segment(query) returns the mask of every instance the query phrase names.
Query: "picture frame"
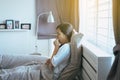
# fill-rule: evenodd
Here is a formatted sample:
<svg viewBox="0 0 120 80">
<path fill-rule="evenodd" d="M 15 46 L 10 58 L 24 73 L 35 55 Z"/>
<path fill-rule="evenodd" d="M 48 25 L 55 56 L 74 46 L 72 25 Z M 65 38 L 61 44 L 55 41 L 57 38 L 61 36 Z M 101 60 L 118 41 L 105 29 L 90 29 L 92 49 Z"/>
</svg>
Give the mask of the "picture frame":
<svg viewBox="0 0 120 80">
<path fill-rule="evenodd" d="M 14 29 L 14 24 L 13 20 L 6 20 L 6 29 Z"/>
<path fill-rule="evenodd" d="M 6 28 L 6 24 L 0 24 L 0 29 L 5 29 Z"/>
<path fill-rule="evenodd" d="M 30 30 L 31 28 L 31 24 L 29 23 L 22 23 L 21 25 L 21 29 L 25 29 Z"/>
<path fill-rule="evenodd" d="M 19 26 L 19 21 L 17 20 L 15 20 L 15 21 L 14 25 L 15 23 L 14 29 L 20 29 Z"/>
</svg>

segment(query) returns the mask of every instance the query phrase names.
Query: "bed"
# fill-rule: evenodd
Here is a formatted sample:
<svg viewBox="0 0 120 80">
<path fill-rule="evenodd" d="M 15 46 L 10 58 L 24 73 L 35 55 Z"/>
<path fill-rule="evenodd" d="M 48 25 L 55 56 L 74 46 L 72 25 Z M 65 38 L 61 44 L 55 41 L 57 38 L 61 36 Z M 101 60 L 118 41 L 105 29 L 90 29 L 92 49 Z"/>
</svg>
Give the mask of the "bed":
<svg viewBox="0 0 120 80">
<path fill-rule="evenodd" d="M 0 67 L 6 69 L 6 71 L 2 70 L 1 71 L 0 75 L 5 74 L 6 74 L 4 80 L 17 80 L 15 79 L 20 80 L 42 80 L 40 79 L 41 77 L 41 72 L 40 72 L 41 70 L 44 71 L 44 69 L 38 70 L 40 69 L 36 70 L 31 70 L 31 65 L 29 64 L 37 64 L 34 62 L 44 62 L 47 60 L 43 58 L 44 59 L 38 58 L 43 56 L 33 55 L 35 56 L 31 55 L 24 55 L 18 56 L 20 55 L 16 56 L 18 55 L 9 55 L 5 56 L 5 54 L 3 55 L 0 56 L 1 61 L 0 63 Z M 80 48 L 79 46 L 82 44 L 78 42 L 81 42 L 81 39 L 83 35 L 81 34 L 77 34 L 73 36 L 72 35 L 71 46 L 71 56 L 69 65 L 67 66 L 66 67 L 61 74 L 58 79 L 59 80 L 71 80 L 69 79 L 67 78 L 71 76 L 70 75 L 73 75 L 70 77 L 73 77 L 70 79 L 73 80 L 74 76 L 78 73 L 79 70 L 77 69 L 80 69 L 80 58 L 81 54 L 77 54 L 78 53 L 80 52 Z M 14 75 L 12 79 L 10 79 L 9 76 L 7 77 L 6 78 L 7 72 L 8 74 L 10 70 L 7 68 L 16 68 L 14 69 L 13 70 L 14 73 L 14 70 L 17 70 L 17 72 L 21 73 L 17 75 L 15 72 Z M 70 70 L 70 73 L 68 73 L 67 77 L 62 76 L 67 73 L 65 72 L 69 72 Z M 17 66 L 21 66 L 19 65 L 24 65 L 18 68 L 15 67 Z M 17 58 L 15 59 L 14 61 L 13 57 Z M 16 59 L 21 60 L 19 61 L 15 61 L 17 60 Z M 26 61 L 28 62 L 29 60 L 29 63 L 24 62 Z M 72 53 L 76 53 L 76 54 L 72 54 Z M 24 71 L 26 72 L 21 72 Z M 77 49 L 78 47 L 79 49 Z M 6 58 L 7 56 L 7 60 Z M 39 60 L 40 59 L 42 60 Z"/>
<path fill-rule="evenodd" d="M 0 80 L 41 80 L 43 79 L 40 79 L 41 71 L 39 68 L 40 66 L 41 65 L 46 62 L 46 61 L 48 58 L 43 56 L 33 55 L 17 55 L 13 54 L 15 55 L 5 54 L 0 54 Z M 43 67 L 42 70 L 44 69 Z M 12 78 L 11 76 L 12 74 Z M 32 69 L 33 68 L 35 69 Z"/>
<path fill-rule="evenodd" d="M 71 54 L 70 61 L 69 65 L 65 67 L 65 68 L 59 76 L 58 80 L 106 80 L 107 75 L 111 66 L 111 61 L 112 57 L 108 55 L 98 55 L 98 53 L 95 52 L 90 49 L 92 47 L 88 47 L 88 45 L 83 44 L 83 34 L 81 33 L 74 33 L 71 40 Z M 24 60 L 25 59 L 31 63 L 27 63 L 23 61 L 22 62 L 16 61 L 19 63 L 15 63 L 17 62 L 11 58 L 14 56 L 17 56 L 15 55 L 1 56 L 0 54 L 0 68 L 5 67 L 3 68 L 8 69 L 8 73 L 9 71 L 8 67 L 11 68 L 13 68 L 22 64 L 23 65 L 30 67 L 29 69 L 28 67 L 25 73 L 24 71 L 24 75 L 21 71 L 22 71 L 26 69 L 25 67 L 21 66 L 21 68 L 18 68 L 18 71 L 20 71 L 20 74 L 19 75 L 15 74 L 12 79 L 9 79 L 9 77 L 7 77 L 3 80 L 42 80 L 40 74 L 41 76 L 41 73 L 39 69 L 37 70 L 31 70 L 31 67 L 30 64 L 38 64 L 35 62 L 40 62 L 44 63 L 47 59 L 47 57 L 45 57 L 37 55 L 25 55 L 20 57 L 15 57 L 20 59 L 17 60 Z M 3 72 L 4 74 L 5 72 L 1 70 L 0 69 L 0 74 L 1 76 Z M 6 59 L 5 61 L 5 57 L 8 57 L 7 61 Z M 99 54 L 103 54 L 105 53 L 100 52 Z M 4 62 L 2 62 L 3 60 L 6 64 L 2 64 Z M 44 67 L 42 70 L 43 71 L 44 71 Z M 9 65 L 10 66 L 6 66 L 7 63 L 7 65 Z M 39 58 L 42 57 L 44 58 Z M 16 64 L 11 64 L 14 63 Z M 22 57 L 22 59 L 20 58 Z"/>
</svg>

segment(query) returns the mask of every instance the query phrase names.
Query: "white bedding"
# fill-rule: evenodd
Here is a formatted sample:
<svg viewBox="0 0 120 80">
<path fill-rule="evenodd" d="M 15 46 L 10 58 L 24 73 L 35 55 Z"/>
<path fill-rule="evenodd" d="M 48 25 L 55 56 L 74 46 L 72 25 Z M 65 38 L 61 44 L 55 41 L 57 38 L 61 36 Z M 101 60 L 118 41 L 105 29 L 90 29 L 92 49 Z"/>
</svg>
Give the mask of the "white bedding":
<svg viewBox="0 0 120 80">
<path fill-rule="evenodd" d="M 31 69 L 33 67 L 29 66 L 19 66 L 21 67 L 17 67 L 12 69 L 3 69 L 0 71 L 0 75 L 1 79 L 0 80 L 41 80 L 39 79 L 40 77 L 40 70 L 37 70 L 33 69 L 35 70 Z"/>
<path fill-rule="evenodd" d="M 47 78 L 46 75 L 48 76 L 49 74 L 47 73 L 50 73 L 50 76 L 52 76 L 52 72 L 51 72 L 48 70 L 46 68 L 44 64 L 48 58 L 47 57 L 32 55 L 0 55 L 0 69 L 1 67 L 0 72 L 0 80 L 40 80 L 42 79 L 41 74 L 42 76 Z"/>
</svg>

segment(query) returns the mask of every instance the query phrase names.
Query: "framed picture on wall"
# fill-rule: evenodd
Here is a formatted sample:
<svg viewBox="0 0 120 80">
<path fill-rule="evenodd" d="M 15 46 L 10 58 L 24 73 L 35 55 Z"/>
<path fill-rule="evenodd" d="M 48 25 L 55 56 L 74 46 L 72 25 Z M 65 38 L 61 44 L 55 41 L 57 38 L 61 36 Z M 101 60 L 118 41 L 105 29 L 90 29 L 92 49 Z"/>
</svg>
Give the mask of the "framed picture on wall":
<svg viewBox="0 0 120 80">
<path fill-rule="evenodd" d="M 13 20 L 6 20 L 6 29 L 14 29 L 14 24 Z"/>
<path fill-rule="evenodd" d="M 21 25 L 21 29 L 26 29 L 30 30 L 31 28 L 31 24 L 29 23 L 22 23 Z"/>
<path fill-rule="evenodd" d="M 6 28 L 6 24 L 0 24 L 0 29 L 5 29 Z"/>
<path fill-rule="evenodd" d="M 17 20 L 15 20 L 15 25 L 14 29 L 19 29 L 19 21 Z"/>
</svg>

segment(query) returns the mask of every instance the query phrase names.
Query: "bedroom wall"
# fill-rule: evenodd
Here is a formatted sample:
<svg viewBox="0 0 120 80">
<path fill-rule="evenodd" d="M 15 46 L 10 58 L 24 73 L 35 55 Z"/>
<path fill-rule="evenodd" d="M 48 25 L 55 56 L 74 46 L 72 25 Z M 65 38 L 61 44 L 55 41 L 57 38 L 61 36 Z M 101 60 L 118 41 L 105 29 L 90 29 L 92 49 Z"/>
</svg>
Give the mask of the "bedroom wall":
<svg viewBox="0 0 120 80">
<path fill-rule="evenodd" d="M 51 51 L 50 46 L 49 48 L 51 41 L 52 40 L 36 40 L 35 33 L 36 25 L 35 4 L 35 0 L 0 0 L 0 23 L 5 23 L 3 22 L 7 19 L 19 20 L 21 24 L 22 23 L 31 23 L 31 27 L 32 27 L 30 31 L 16 32 L 12 31 L 14 32 L 4 32 L 6 31 L 2 32 L 0 30 L 0 53 L 1 53 L 5 54 L 3 53 L 16 54 L 29 54 L 35 52 L 35 47 L 37 44 L 38 48 L 38 52 L 42 53 L 42 55 L 44 55 L 48 56 Z"/>
</svg>

